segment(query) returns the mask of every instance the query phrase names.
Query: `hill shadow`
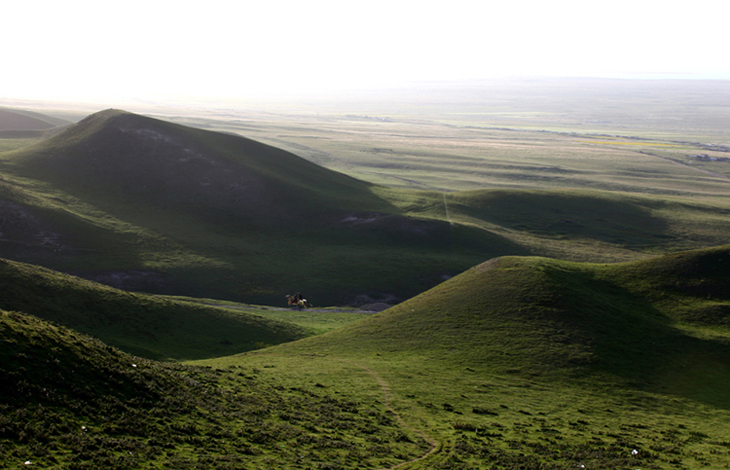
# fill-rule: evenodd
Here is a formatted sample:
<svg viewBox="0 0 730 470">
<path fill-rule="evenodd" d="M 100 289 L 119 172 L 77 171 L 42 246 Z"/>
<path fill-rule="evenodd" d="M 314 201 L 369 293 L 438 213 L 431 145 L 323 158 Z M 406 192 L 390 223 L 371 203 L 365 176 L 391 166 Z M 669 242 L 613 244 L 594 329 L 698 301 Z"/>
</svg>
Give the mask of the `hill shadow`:
<svg viewBox="0 0 730 470">
<path fill-rule="evenodd" d="M 673 238 L 665 219 L 652 215 L 650 209 L 628 198 L 606 193 L 601 194 L 587 191 L 547 190 L 536 191 L 514 190 L 489 190 L 485 191 L 471 191 L 453 195 L 459 203 L 459 210 L 468 215 L 498 225 L 539 236 L 553 238 L 591 239 L 628 247 L 664 244 Z"/>
<path fill-rule="evenodd" d="M 298 326 L 264 318 L 243 312 L 235 314 L 211 307 L 126 292 L 35 266 L 0 259 L 0 281 L 4 287 L 0 291 L 0 309 L 25 313 L 53 322 L 100 339 L 106 343 L 131 353 L 157 360 L 184 360 L 208 358 L 239 353 L 305 337 L 307 333 Z"/>
<path fill-rule="evenodd" d="M 720 339 L 697 337 L 678 327 L 674 319 L 645 296 L 636 293 L 610 280 L 600 278 L 591 270 L 566 270 L 551 266 L 544 271 L 557 293 L 550 303 L 560 313 L 552 319 L 556 326 L 572 341 L 586 346 L 592 353 L 583 365 L 589 373 L 607 374 L 621 379 L 626 385 L 643 390 L 680 396 L 730 410 L 730 342 Z"/>
</svg>

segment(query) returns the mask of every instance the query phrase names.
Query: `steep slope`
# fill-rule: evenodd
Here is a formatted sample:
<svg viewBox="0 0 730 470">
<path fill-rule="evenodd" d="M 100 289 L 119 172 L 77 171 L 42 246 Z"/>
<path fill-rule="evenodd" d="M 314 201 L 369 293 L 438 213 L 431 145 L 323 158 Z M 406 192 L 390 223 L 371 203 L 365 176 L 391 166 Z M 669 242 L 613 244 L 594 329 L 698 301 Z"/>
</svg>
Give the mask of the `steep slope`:
<svg viewBox="0 0 730 470">
<path fill-rule="evenodd" d="M 154 359 L 188 359 L 210 357 L 253 349 L 301 338 L 305 333 L 297 327 L 244 313 L 236 314 L 226 313 L 218 309 L 126 292 L 35 266 L 0 259 L 0 308 L 31 314 L 93 336 L 130 353 Z"/>
<path fill-rule="evenodd" d="M 336 355 L 369 356 L 379 354 L 416 356 L 500 374 L 580 380 L 599 380 L 685 396 L 730 407 L 730 325 L 728 319 L 730 304 L 730 245 L 633 262 L 610 265 L 572 263 L 542 258 L 500 257 L 475 267 L 414 298 L 361 322 L 327 334 L 282 346 L 283 351 L 316 351 Z"/>
</svg>

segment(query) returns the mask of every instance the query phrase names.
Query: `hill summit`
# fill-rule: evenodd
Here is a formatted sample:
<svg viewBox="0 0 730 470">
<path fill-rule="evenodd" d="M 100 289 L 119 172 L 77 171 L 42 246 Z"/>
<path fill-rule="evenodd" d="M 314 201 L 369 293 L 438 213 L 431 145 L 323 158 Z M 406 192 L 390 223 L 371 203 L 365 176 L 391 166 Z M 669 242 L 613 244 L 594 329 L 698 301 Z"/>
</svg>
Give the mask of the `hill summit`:
<svg viewBox="0 0 730 470">
<path fill-rule="evenodd" d="M 76 194 L 113 205 L 123 201 L 202 215 L 210 220 L 211 212 L 224 214 L 229 223 L 232 218 L 258 224 L 297 222 L 304 223 L 311 219 L 313 208 L 336 208 L 362 204 L 376 206 L 383 204 L 368 189 L 368 184 L 318 166 L 285 151 L 238 136 L 204 131 L 117 110 L 107 110 L 93 114 L 56 136 L 29 150 L 19 161 L 26 175 L 47 181 Z"/>
</svg>

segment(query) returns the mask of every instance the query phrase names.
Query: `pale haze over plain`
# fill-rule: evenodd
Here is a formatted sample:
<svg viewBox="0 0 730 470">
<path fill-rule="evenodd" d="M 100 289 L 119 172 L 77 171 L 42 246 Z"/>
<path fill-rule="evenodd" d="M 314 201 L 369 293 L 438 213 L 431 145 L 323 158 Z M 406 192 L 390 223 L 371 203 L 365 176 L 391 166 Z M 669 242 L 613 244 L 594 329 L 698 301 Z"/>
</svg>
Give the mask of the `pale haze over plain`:
<svg viewBox="0 0 730 470">
<path fill-rule="evenodd" d="M 15 2 L 3 5 L 0 36 L 3 46 L 3 72 L 0 79 L 0 98 L 83 100 L 194 98 L 263 98 L 283 93 L 318 93 L 367 87 L 386 87 L 414 81 L 481 79 L 524 76 L 569 76 L 626 78 L 697 78 L 730 79 L 726 18 L 717 1 L 670 2 L 661 1 L 463 1 L 433 2 L 411 1 L 213 1 L 181 2 L 162 1 L 92 2 L 71 0 L 64 2 Z"/>
</svg>

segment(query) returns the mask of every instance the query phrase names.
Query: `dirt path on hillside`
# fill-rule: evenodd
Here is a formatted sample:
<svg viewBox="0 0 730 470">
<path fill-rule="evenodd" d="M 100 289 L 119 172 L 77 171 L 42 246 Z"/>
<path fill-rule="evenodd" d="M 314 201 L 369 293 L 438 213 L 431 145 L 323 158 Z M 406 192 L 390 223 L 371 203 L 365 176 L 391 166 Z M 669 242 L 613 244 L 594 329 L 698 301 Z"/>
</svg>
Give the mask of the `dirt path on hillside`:
<svg viewBox="0 0 730 470">
<path fill-rule="evenodd" d="M 441 450 L 441 443 L 421 430 L 407 424 L 393 407 L 391 403 L 391 390 L 389 384 L 373 370 L 367 367 L 353 361 L 341 359 L 336 360 L 353 365 L 365 371 L 373 377 L 380 386 L 384 396 L 384 404 L 387 410 L 393 414 L 397 422 L 403 427 L 423 438 L 430 446 L 429 450 L 423 454 L 411 460 L 389 467 L 385 468 L 381 470 L 392 470 L 397 469 L 415 462 L 423 460 L 436 453 Z"/>
</svg>

